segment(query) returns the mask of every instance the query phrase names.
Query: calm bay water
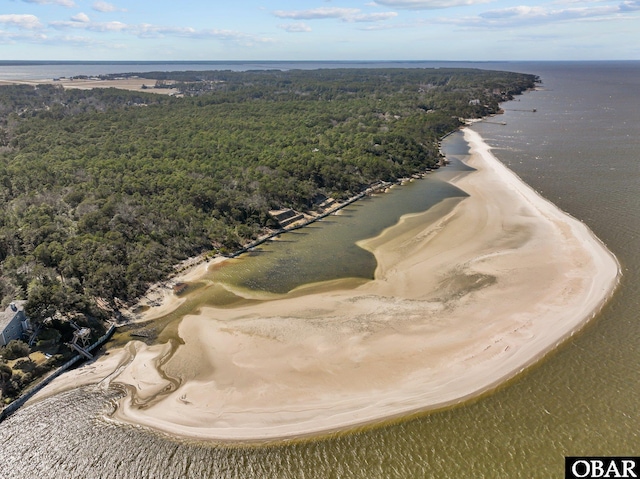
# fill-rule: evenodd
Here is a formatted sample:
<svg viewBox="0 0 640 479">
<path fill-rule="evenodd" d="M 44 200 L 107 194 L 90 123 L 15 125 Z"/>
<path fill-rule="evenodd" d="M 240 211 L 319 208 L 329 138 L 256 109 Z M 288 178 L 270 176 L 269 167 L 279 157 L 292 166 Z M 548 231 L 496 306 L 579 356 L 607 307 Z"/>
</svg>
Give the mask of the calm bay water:
<svg viewBox="0 0 640 479">
<path fill-rule="evenodd" d="M 434 206 L 444 198 L 467 196 L 461 190 L 445 181 L 448 177 L 471 169 L 457 161 L 440 174 L 429 175 L 426 179 L 410 183 L 400 188 L 393 187 L 391 193 L 365 198 L 341 210 L 338 216 L 330 216 L 304 228 L 281 236 L 279 240 L 270 242 L 239 258 L 226 262 L 210 276 L 211 280 L 253 290 L 285 293 L 297 287 L 310 283 L 345 278 L 373 279 L 376 263 L 374 255 L 356 245 L 358 241 L 376 236 L 385 229 L 397 223 L 400 209 L 406 214 L 422 212 Z"/>
<path fill-rule="evenodd" d="M 118 392 L 89 388 L 65 393 L 25 408 L 0 425 L 0 471 L 8 477 L 74 477 L 161 478 L 198 477 L 227 478 L 398 478 L 431 477 L 472 478 L 563 477 L 564 455 L 640 455 L 640 352 L 637 345 L 640 334 L 640 148 L 640 62 L 592 63 L 462 64 L 482 68 L 524 71 L 540 75 L 544 83 L 542 90 L 526 94 L 503 106 L 507 111 L 500 119 L 508 124 L 480 123 L 473 127 L 494 147 L 495 154 L 532 186 L 569 213 L 586 222 L 620 259 L 624 274 L 621 285 L 611 301 L 582 332 L 538 364 L 499 389 L 472 402 L 435 413 L 419 415 L 403 421 L 314 440 L 255 447 L 228 446 L 173 439 L 138 428 L 113 424 L 102 418 Z M 344 235 L 333 225 L 366 216 L 367 201 L 315 228 L 319 242 L 328 243 Z M 429 184 L 431 178 L 370 201 L 380 208 L 404 214 L 402 195 L 410 195 Z M 269 245 L 270 252 L 280 248 L 299 256 L 304 264 L 312 231 L 303 240 Z M 283 252 L 257 254 L 238 263 L 246 263 L 248 277 L 261 276 L 252 270 L 270 267 L 263 259 Z M 458 133 L 445 141 L 447 154 L 463 158 L 467 149 Z M 347 276 L 366 277 L 371 265 Z M 365 236 L 374 232 L 369 224 L 361 226 Z M 459 194 L 454 191 L 444 191 L 443 196 Z M 6 68 L 0 63 L 0 79 Z"/>
</svg>

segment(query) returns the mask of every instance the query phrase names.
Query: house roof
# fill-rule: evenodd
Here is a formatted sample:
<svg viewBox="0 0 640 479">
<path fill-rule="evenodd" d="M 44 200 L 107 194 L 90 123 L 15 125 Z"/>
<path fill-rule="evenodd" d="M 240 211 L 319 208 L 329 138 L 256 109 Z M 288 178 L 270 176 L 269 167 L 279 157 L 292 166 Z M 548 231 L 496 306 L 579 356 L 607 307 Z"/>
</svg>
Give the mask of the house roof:
<svg viewBox="0 0 640 479">
<path fill-rule="evenodd" d="M 24 311 L 24 305 L 25 301 L 14 301 L 7 307 L 5 311 L 0 312 L 0 331 L 4 330 L 7 325 L 12 321 L 16 314 L 17 314 L 21 311 Z"/>
</svg>

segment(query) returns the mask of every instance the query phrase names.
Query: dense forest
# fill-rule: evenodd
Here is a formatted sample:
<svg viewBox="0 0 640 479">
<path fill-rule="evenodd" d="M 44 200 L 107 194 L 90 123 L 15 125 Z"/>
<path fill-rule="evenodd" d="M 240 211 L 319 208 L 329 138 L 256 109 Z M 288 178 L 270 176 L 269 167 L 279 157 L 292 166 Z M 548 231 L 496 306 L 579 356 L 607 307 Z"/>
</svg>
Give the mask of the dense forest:
<svg viewBox="0 0 640 479">
<path fill-rule="evenodd" d="M 195 72 L 158 72 L 138 75 L 155 80 L 157 89 L 169 86 L 180 89 L 180 97 L 112 89 L 66 90 L 54 85 L 0 87 L 0 307 L 15 299 L 27 300 L 26 309 L 34 324 L 57 324 L 59 330 L 70 317 L 80 322 L 106 315 L 104 304 L 114 309 L 141 296 L 150 284 L 165 278 L 180 260 L 208 251 L 228 252 L 275 226 L 267 211 L 285 207 L 309 211 L 318 195 L 340 199 L 354 195 L 378 180 L 390 181 L 433 167 L 439 160 L 438 139 L 461 125 L 462 118 L 475 118 L 498 112 L 499 103 L 535 85 L 536 77 L 521 74 L 460 69 L 337 69 L 305 71 Z"/>
</svg>

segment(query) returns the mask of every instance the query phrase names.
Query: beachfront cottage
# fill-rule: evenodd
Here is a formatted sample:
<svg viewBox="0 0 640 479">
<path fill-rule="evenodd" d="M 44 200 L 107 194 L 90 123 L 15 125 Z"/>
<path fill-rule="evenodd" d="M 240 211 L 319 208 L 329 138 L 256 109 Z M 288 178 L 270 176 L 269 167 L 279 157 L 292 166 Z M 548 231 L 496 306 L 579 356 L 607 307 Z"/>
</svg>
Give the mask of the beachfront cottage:
<svg viewBox="0 0 640 479">
<path fill-rule="evenodd" d="M 0 313 L 0 346 L 6 346 L 12 339 L 20 339 L 24 333 L 30 329 L 29 321 L 24 312 L 24 301 L 17 301 L 11 303 L 4 312 Z"/>
</svg>

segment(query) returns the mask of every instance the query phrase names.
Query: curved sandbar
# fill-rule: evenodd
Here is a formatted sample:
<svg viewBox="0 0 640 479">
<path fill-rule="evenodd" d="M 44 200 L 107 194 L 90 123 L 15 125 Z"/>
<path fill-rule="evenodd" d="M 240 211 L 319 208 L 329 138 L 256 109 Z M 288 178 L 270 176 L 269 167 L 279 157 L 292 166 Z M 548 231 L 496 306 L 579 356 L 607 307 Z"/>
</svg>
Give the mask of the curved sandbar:
<svg viewBox="0 0 640 479">
<path fill-rule="evenodd" d="M 403 219 L 403 223 L 362 244 L 376 255 L 379 264 L 375 280 L 354 289 L 289 297 L 231 309 L 207 308 L 182 320 L 178 332 L 184 341 L 171 356 L 168 344 L 149 347 L 134 342 L 111 361 L 120 365 L 109 381 L 126 386 L 130 393 L 121 400 L 114 418 L 183 436 L 214 439 L 252 441 L 314 434 L 459 402 L 480 393 L 517 374 L 591 318 L 616 287 L 619 267 L 615 258 L 586 226 L 541 197 L 497 160 L 478 134 L 466 128 L 464 133 L 471 146 L 471 164 L 477 171 L 458 178 L 455 183 L 469 194 L 444 219 L 426 224 L 419 215 Z"/>
</svg>

